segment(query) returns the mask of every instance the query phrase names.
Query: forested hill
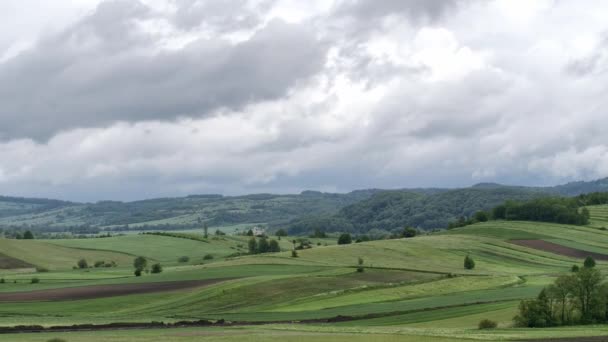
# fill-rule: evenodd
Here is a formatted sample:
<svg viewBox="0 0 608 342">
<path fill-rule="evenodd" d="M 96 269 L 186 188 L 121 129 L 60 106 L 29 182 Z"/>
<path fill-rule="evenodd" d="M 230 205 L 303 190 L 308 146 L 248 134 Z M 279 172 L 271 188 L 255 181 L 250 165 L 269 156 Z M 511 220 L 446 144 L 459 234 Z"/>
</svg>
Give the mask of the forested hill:
<svg viewBox="0 0 608 342">
<path fill-rule="evenodd" d="M 0 197 L 0 228 L 26 227 L 37 230 L 56 231 L 70 230 L 83 232 L 100 229 L 173 229 L 196 228 L 205 223 L 212 227 L 245 223 L 262 223 L 274 228 L 285 227 L 299 233 L 308 233 L 316 228 L 321 228 L 326 231 L 350 230 L 355 231 L 367 231 L 375 228 L 389 230 L 408 225 L 424 228 L 442 228 L 460 216 L 468 216 L 479 209 L 487 209 L 502 203 L 507 199 L 524 200 L 540 196 L 560 194 L 570 196 L 597 191 L 608 191 L 608 178 L 590 182 L 578 182 L 552 187 L 522 187 L 485 183 L 462 189 L 423 188 L 399 190 L 388 190 L 374 189 L 354 191 L 346 194 L 337 194 L 308 191 L 291 195 L 257 194 L 241 196 L 197 195 L 175 198 L 162 198 L 131 202 L 105 201 L 94 203 L 77 203 L 46 199 L 36 199 L 9 197 Z"/>
<path fill-rule="evenodd" d="M 327 231 L 346 231 L 364 233 L 374 230 L 389 232 L 403 229 L 406 225 L 424 229 L 443 228 L 460 217 L 469 217 L 474 213 L 480 210 L 488 210 L 509 200 L 523 201 L 546 196 L 573 196 L 584 193 L 608 191 L 608 178 L 590 182 L 578 182 L 552 187 L 535 187 L 507 186 L 491 183 L 481 183 L 468 188 L 449 190 L 421 191 L 401 190 L 380 192 L 365 200 L 343 208 L 333 215 L 317 217 L 304 217 L 291 223 L 288 229 L 293 233 L 305 234 L 316 230 Z"/>
</svg>

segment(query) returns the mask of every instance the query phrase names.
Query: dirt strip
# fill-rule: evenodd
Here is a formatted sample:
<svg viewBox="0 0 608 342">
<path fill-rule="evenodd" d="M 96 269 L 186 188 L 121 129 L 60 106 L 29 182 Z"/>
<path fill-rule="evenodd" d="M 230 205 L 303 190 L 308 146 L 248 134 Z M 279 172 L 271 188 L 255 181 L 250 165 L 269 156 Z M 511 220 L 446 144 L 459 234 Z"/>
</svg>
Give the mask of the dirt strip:
<svg viewBox="0 0 608 342">
<path fill-rule="evenodd" d="M 52 289 L 35 291 L 0 293 L 0 302 L 19 302 L 42 301 L 55 301 L 76 300 L 102 298 L 116 296 L 140 294 L 174 291 L 194 288 L 212 285 L 229 279 L 210 279 L 206 280 L 194 280 L 184 281 L 162 282 L 139 283 L 133 284 L 97 285 L 68 288 Z"/>
<path fill-rule="evenodd" d="M 573 248 L 561 245 L 543 240 L 510 240 L 511 243 L 522 246 L 540 250 L 570 257 L 582 259 L 587 258 L 585 257 L 590 256 L 596 260 L 601 260 L 605 261 L 608 260 L 608 255 L 599 253 L 586 251 Z"/>
</svg>

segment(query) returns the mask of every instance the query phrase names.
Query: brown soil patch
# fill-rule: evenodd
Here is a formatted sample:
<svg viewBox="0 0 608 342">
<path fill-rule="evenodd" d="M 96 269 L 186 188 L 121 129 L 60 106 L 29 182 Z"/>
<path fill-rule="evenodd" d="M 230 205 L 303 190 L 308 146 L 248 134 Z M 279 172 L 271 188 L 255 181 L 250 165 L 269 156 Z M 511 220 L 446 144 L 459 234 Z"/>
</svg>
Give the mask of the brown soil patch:
<svg viewBox="0 0 608 342">
<path fill-rule="evenodd" d="M 4 254 L 0 253 L 0 269 L 16 269 L 29 268 L 33 268 L 34 266 L 21 260 L 13 258 Z"/>
<path fill-rule="evenodd" d="M 608 255 L 576 249 L 557 244 L 550 242 L 542 240 L 511 240 L 510 242 L 518 245 L 536 249 L 570 257 L 583 259 L 589 256 L 597 260 L 608 260 Z"/>
<path fill-rule="evenodd" d="M 22 292 L 0 293 L 0 302 L 44 301 L 53 301 L 72 300 L 91 299 L 116 296 L 142 294 L 173 291 L 201 287 L 211 285 L 227 279 L 210 279 L 208 280 L 178 281 L 174 282 L 161 282 L 130 284 L 102 285 L 87 286 L 70 288 L 53 289 L 34 291 Z"/>
</svg>

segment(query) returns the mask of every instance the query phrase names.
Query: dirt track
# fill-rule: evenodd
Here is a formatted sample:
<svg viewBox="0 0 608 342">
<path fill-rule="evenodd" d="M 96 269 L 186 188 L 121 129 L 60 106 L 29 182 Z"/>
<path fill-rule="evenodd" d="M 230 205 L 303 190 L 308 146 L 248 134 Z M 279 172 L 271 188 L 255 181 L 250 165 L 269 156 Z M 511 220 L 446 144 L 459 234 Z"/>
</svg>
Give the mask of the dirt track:
<svg viewBox="0 0 608 342">
<path fill-rule="evenodd" d="M 553 253 L 570 257 L 583 259 L 590 256 L 597 260 L 608 260 L 608 255 L 580 250 L 578 249 L 568 247 L 550 242 L 542 240 L 511 240 L 510 242 L 518 245 L 536 249 Z"/>
<path fill-rule="evenodd" d="M 227 279 L 211 279 L 209 280 L 201 280 L 147 283 L 106 285 L 99 285 L 45 290 L 22 292 L 0 293 L 0 302 L 44 301 L 78 300 L 83 299 L 92 299 L 125 295 L 142 294 L 173 291 L 201 287 L 211 285 Z"/>
</svg>

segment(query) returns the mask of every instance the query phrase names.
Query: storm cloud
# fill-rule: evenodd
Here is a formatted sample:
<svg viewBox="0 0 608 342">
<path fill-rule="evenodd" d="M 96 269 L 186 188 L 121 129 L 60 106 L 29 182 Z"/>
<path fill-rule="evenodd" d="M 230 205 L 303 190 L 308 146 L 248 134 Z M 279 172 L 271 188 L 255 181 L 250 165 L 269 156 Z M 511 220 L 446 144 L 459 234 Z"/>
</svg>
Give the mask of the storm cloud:
<svg viewBox="0 0 608 342">
<path fill-rule="evenodd" d="M 78 6 L 67 4 L 53 8 L 56 20 L 35 26 L 42 20 L 25 10 L 16 11 L 21 20 L 7 20 L 11 14 L 1 10 L 0 68 L 0 192 L 14 195 L 55 197 L 78 200 L 129 199 L 202 193 L 298 192 L 302 190 L 347 191 L 360 188 L 390 188 L 436 186 L 456 187 L 486 181 L 516 184 L 543 185 L 608 176 L 608 141 L 605 137 L 608 78 L 608 28 L 602 15 L 608 6 L 603 1 L 387 1 L 191 0 L 87 0 Z M 43 6 L 42 0 L 7 1 L 17 8 Z M 32 22 L 26 30 L 18 22 Z"/>
</svg>

